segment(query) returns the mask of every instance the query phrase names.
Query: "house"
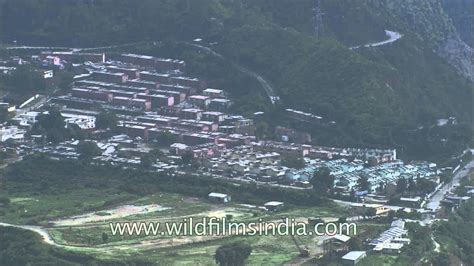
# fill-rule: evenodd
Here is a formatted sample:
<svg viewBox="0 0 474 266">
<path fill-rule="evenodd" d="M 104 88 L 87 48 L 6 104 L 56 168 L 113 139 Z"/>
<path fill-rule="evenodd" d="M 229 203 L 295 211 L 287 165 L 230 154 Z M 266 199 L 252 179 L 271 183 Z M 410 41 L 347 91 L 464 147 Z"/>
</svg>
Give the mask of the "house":
<svg viewBox="0 0 474 266">
<path fill-rule="evenodd" d="M 53 74 L 53 70 L 45 70 L 47 71 L 43 71 L 43 78 L 46 79 L 53 78 L 54 72 Z"/>
<path fill-rule="evenodd" d="M 127 74 L 123 73 L 116 73 L 98 72 L 93 72 L 92 77 L 94 80 L 99 81 L 105 82 L 120 83 L 124 83 L 126 82 L 128 78 Z"/>
<path fill-rule="evenodd" d="M 168 83 L 170 78 L 170 75 L 168 74 L 159 74 L 146 71 L 143 71 L 139 73 L 140 77 L 140 79 L 147 81 L 162 83 Z M 160 86 L 161 88 L 161 85 Z"/>
<path fill-rule="evenodd" d="M 155 89 L 150 91 L 150 94 L 156 94 L 169 96 L 174 98 L 174 102 L 176 103 L 180 103 L 186 99 L 186 94 L 182 92 L 177 91 L 161 90 Z"/>
<path fill-rule="evenodd" d="M 188 108 L 190 109 L 185 109 L 181 110 L 181 114 L 180 114 L 182 118 L 196 120 L 201 120 L 202 114 L 202 110 L 193 108 Z"/>
<path fill-rule="evenodd" d="M 85 115 L 81 115 L 69 113 L 64 113 L 64 112 L 60 114 L 65 118 L 66 126 L 73 124 L 77 125 L 80 128 L 85 130 L 90 129 L 94 129 L 95 127 L 96 117 L 94 116 Z"/>
<path fill-rule="evenodd" d="M 73 88 L 71 91 L 73 97 L 77 97 L 78 98 L 95 100 L 100 101 L 111 102 L 113 98 L 113 94 L 109 91 L 90 88 Z"/>
<path fill-rule="evenodd" d="M 170 78 L 170 82 L 173 84 L 195 88 L 201 88 L 204 84 L 198 79 L 197 78 L 183 77 L 179 76 L 181 77 L 172 77 Z"/>
<path fill-rule="evenodd" d="M 124 73 L 131 79 L 139 79 L 139 70 L 134 68 L 125 68 L 114 66 L 108 66 L 106 67 L 107 71 L 114 73 Z"/>
<path fill-rule="evenodd" d="M 231 201 L 231 197 L 227 194 L 219 193 L 212 192 L 208 194 L 209 201 L 210 200 L 217 203 L 227 203 Z"/>
<path fill-rule="evenodd" d="M 144 110 L 150 110 L 151 108 L 151 102 L 145 99 L 140 99 L 124 97 L 114 97 L 112 103 L 115 105 L 123 106 L 127 107 L 138 108 Z"/>
<path fill-rule="evenodd" d="M 339 234 L 335 234 L 323 240 L 323 245 L 324 253 L 327 253 L 333 251 L 347 251 L 348 249 L 348 241 L 352 238 L 350 237 L 345 235 Z"/>
<path fill-rule="evenodd" d="M 140 94 L 137 94 L 137 98 L 147 100 L 151 102 L 151 107 L 156 109 L 157 108 L 164 106 L 173 106 L 174 104 L 174 98 L 172 97 L 167 96 L 163 95 L 151 95 L 142 93 L 138 93 Z"/>
<path fill-rule="evenodd" d="M 282 202 L 275 201 L 272 201 L 265 203 L 264 206 L 268 211 L 278 211 L 283 209 L 284 207 L 284 203 Z"/>
<path fill-rule="evenodd" d="M 351 251 L 344 255 L 341 259 L 343 260 L 343 264 L 348 265 L 355 265 L 359 262 L 365 257 L 366 257 L 366 252 L 364 251 Z"/>
<path fill-rule="evenodd" d="M 210 105 L 211 100 L 208 96 L 198 95 L 192 95 L 194 96 L 190 96 L 189 99 L 190 103 L 199 107 L 206 107 Z"/>
<path fill-rule="evenodd" d="M 8 140 L 9 139 L 18 140 L 22 140 L 24 139 L 24 135 L 26 132 L 26 131 L 15 126 L 7 126 L 9 127 L 4 127 L 0 128 L 0 142 L 4 142 Z"/>
<path fill-rule="evenodd" d="M 385 253 L 392 254 L 399 254 L 404 245 L 403 243 L 398 243 L 390 242 L 388 243 L 381 243 L 375 246 L 374 251 L 381 251 Z"/>
<path fill-rule="evenodd" d="M 160 84 L 156 82 L 143 80 L 136 79 L 132 80 L 128 79 L 130 80 L 127 80 L 126 85 L 133 86 L 144 87 L 148 89 L 158 89 L 160 86 Z M 141 74 L 139 73 L 136 75 L 138 76 Z"/>
<path fill-rule="evenodd" d="M 232 103 L 229 99 L 219 98 L 215 98 L 217 99 L 212 99 L 210 102 L 209 107 L 214 110 L 223 111 L 227 110 L 231 105 Z"/>
<path fill-rule="evenodd" d="M 204 90 L 203 91 L 203 95 L 215 98 L 221 98 L 225 96 L 223 90 L 208 88 Z"/>
</svg>

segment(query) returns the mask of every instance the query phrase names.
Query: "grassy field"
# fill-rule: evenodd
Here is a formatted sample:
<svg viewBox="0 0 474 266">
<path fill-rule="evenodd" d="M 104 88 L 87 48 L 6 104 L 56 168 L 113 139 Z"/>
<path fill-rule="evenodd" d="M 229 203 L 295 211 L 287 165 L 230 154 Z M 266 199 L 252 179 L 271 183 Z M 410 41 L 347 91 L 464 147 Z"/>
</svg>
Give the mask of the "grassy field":
<svg viewBox="0 0 474 266">
<path fill-rule="evenodd" d="M 12 176 L 8 187 L 0 182 L 0 197 L 8 198 L 11 203 L 0 207 L 0 221 L 15 224 L 40 225 L 47 230 L 56 244 L 63 245 L 66 249 L 107 260 L 116 259 L 126 260 L 132 257 L 167 264 L 209 265 L 214 263 L 213 258 L 216 248 L 223 244 L 238 241 L 243 241 L 248 243 L 254 248 L 248 262 L 253 265 L 279 264 L 294 261 L 298 256 L 298 252 L 290 236 L 238 236 L 234 235 L 222 237 L 210 236 L 113 236 L 110 231 L 109 222 L 129 222 L 133 221 L 142 222 L 178 222 L 191 217 L 197 221 L 205 217 L 225 217 L 235 222 L 266 221 L 280 221 L 282 217 L 297 218 L 305 220 L 310 217 L 337 219 L 352 214 L 345 208 L 329 203 L 322 206 L 305 207 L 288 204 L 281 212 L 267 212 L 257 208 L 242 205 L 234 202 L 224 205 L 214 204 L 203 198 L 196 198 L 174 193 L 166 193 L 159 191 L 148 191 L 144 194 L 124 192 L 118 184 L 110 185 L 117 179 L 108 179 L 103 183 L 90 181 L 98 179 L 90 177 L 86 182 L 82 182 L 82 177 L 77 177 L 65 170 L 61 172 L 55 171 L 51 173 L 45 170 L 38 176 L 45 177 L 54 174 L 61 178 L 66 174 L 76 179 L 77 186 L 67 183 L 60 186 L 51 180 L 47 184 L 50 189 L 40 192 L 29 182 L 14 182 Z M 125 205 L 139 207 L 155 205 L 163 207 L 163 209 L 136 213 L 132 215 L 113 216 L 109 213 L 121 208 Z M 321 253 L 320 245 L 321 241 L 318 237 L 306 236 L 300 239 L 301 244 L 308 246 L 313 254 Z M 77 222 L 77 216 L 95 217 L 93 221 Z M 23 177 L 38 172 L 32 170 L 17 176 Z M 102 239 L 105 232 L 107 240 Z"/>
<path fill-rule="evenodd" d="M 58 227 L 49 227 L 48 231 L 56 243 L 69 246 L 74 250 L 89 254 L 101 259 L 110 259 L 120 257 L 126 258 L 132 255 L 144 258 L 152 262 L 169 263 L 177 263 L 181 265 L 208 265 L 213 263 L 213 255 L 217 247 L 225 243 L 236 241 L 243 241 L 252 245 L 253 251 L 248 263 L 255 265 L 263 265 L 283 263 L 297 258 L 298 252 L 293 242 L 289 236 L 258 236 L 202 237 L 122 236 L 111 236 L 108 221 L 76 226 Z M 128 204 L 135 205 L 158 204 L 170 209 L 145 214 L 128 216 L 113 221 L 180 221 L 184 218 L 192 217 L 197 220 L 203 217 L 231 217 L 232 221 L 255 221 L 260 218 L 264 220 L 279 220 L 281 216 L 294 217 L 339 217 L 344 210 L 338 207 L 288 208 L 281 212 L 271 213 L 241 206 L 237 204 L 222 205 L 212 204 L 207 201 L 170 193 L 158 193 L 141 198 L 131 197 L 126 201 L 115 204 Z M 93 210 L 99 213 L 113 205 L 103 204 L 111 200 L 118 201 L 130 196 L 125 194 L 101 193 L 92 189 L 74 191 L 66 195 L 49 196 L 30 198 L 17 195 L 11 198 L 11 210 L 27 210 L 30 216 L 26 217 L 20 212 L 9 211 L 5 216 L 1 217 L 2 221 L 21 223 L 26 223 L 31 219 L 37 219 L 43 224 L 47 224 L 48 220 L 79 214 Z M 312 251 L 316 253 L 321 251 L 319 246 L 320 240 L 315 237 L 300 237 L 301 243 L 308 246 Z M 105 243 L 101 237 L 105 231 L 109 236 Z M 83 202 L 79 206 L 76 202 Z"/>
<path fill-rule="evenodd" d="M 350 211 L 342 207 L 330 204 L 324 207 L 300 207 L 288 206 L 280 212 L 266 212 L 258 209 L 246 207 L 233 203 L 226 205 L 212 204 L 206 200 L 170 193 L 157 193 L 143 197 L 139 197 L 111 190 L 105 192 L 102 190 L 89 188 L 74 190 L 69 193 L 46 196 L 36 195 L 32 198 L 25 195 L 2 195 L 10 198 L 11 202 L 5 214 L 0 217 L 1 221 L 20 224 L 28 224 L 33 220 L 47 227 L 49 233 L 56 243 L 67 246 L 69 249 L 93 256 L 100 259 L 114 259 L 121 258 L 126 259 L 131 256 L 162 264 L 197 265 L 209 265 L 214 263 L 213 256 L 217 247 L 223 244 L 238 241 L 246 242 L 252 246 L 253 251 L 247 262 L 251 265 L 270 265 L 286 263 L 293 263 L 299 260 L 297 250 L 290 236 L 235 236 L 219 237 L 181 236 L 177 237 L 163 236 L 113 236 L 110 232 L 109 221 L 142 221 L 165 222 L 174 221 L 179 222 L 186 218 L 192 217 L 198 221 L 204 217 L 231 217 L 232 221 L 239 222 L 256 221 L 260 219 L 267 221 L 277 221 L 284 217 L 304 218 L 313 217 L 330 218 L 334 219 L 348 215 Z M 53 226 L 47 221 L 62 219 L 67 219 L 74 215 L 91 212 L 106 216 L 104 211 L 124 204 L 140 206 L 155 204 L 168 208 L 164 210 L 143 214 L 126 216 L 108 221 L 99 221 L 91 223 L 72 226 Z M 322 252 L 322 238 L 315 236 L 298 237 L 301 244 L 307 246 L 313 255 Z M 375 224 L 363 224 L 358 226 L 358 233 L 365 236 L 374 234 L 383 229 L 383 225 Z M 108 240 L 103 240 L 102 236 L 105 231 Z"/>
<path fill-rule="evenodd" d="M 100 209 L 122 202 L 133 200 L 136 196 L 124 192 L 111 189 L 100 189 L 88 188 L 84 189 L 73 190 L 67 193 L 63 193 L 55 195 L 43 195 L 19 194 L 11 195 L 4 192 L 0 191 L 0 196 L 4 196 L 10 198 L 11 203 L 8 207 L 4 207 L 2 212 L 0 212 L 0 221 L 16 224 L 46 224 L 50 221 L 62 217 Z"/>
</svg>

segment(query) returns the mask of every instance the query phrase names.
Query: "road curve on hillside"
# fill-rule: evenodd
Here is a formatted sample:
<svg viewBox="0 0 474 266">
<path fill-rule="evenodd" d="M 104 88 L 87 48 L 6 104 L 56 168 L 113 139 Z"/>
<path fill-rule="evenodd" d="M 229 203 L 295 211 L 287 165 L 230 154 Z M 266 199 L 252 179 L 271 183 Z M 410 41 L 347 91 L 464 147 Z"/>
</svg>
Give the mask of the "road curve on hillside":
<svg viewBox="0 0 474 266">
<path fill-rule="evenodd" d="M 385 45 L 390 44 L 402 38 L 403 36 L 404 35 L 397 32 L 386 30 L 385 29 L 385 33 L 388 38 L 389 39 L 379 42 L 374 42 L 363 45 L 355 46 L 348 48 L 352 50 L 357 49 L 363 47 L 367 48 L 370 47 L 374 47 L 381 46 Z"/>
</svg>

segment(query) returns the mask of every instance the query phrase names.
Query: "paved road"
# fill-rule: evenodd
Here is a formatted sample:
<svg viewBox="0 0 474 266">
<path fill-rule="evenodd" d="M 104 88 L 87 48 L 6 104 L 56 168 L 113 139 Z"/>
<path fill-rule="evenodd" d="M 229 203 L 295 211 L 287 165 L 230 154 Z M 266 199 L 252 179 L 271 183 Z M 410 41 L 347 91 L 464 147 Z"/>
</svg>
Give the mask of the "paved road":
<svg viewBox="0 0 474 266">
<path fill-rule="evenodd" d="M 356 46 L 352 47 L 350 47 L 351 50 L 356 49 L 363 47 L 375 47 L 390 44 L 398 40 L 403 37 L 403 35 L 397 32 L 386 30 L 385 31 L 386 36 L 387 34 L 388 39 L 380 42 L 376 42 L 370 43 L 363 45 Z"/>
<path fill-rule="evenodd" d="M 425 208 L 430 210 L 435 211 L 439 208 L 440 204 L 440 203 L 444 198 L 446 194 L 451 188 L 459 186 L 460 182 L 460 181 L 463 177 L 468 175 L 471 168 L 474 168 L 474 161 L 472 161 L 466 165 L 466 167 L 458 171 L 454 176 L 451 182 L 444 185 L 431 197 L 427 204 Z"/>
</svg>

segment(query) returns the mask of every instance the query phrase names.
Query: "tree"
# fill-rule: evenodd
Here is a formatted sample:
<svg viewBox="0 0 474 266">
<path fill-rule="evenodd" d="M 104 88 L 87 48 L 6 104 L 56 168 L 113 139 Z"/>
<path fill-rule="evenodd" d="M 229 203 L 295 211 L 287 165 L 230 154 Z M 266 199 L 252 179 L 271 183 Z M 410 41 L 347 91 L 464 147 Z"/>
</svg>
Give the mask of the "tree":
<svg viewBox="0 0 474 266">
<path fill-rule="evenodd" d="M 66 124 L 64 118 L 59 111 L 55 110 L 50 110 L 49 112 L 40 114 L 38 117 L 37 121 L 34 125 L 32 131 L 33 134 L 45 134 L 48 141 L 55 143 L 63 141 L 71 137 L 70 130 L 66 129 Z"/>
<path fill-rule="evenodd" d="M 375 216 L 377 212 L 376 209 L 377 208 L 367 208 L 365 214 L 366 216 L 371 217 Z"/>
<path fill-rule="evenodd" d="M 272 135 L 269 125 L 265 122 L 261 121 L 262 122 L 257 123 L 255 131 L 255 136 L 259 139 L 265 139 Z"/>
<path fill-rule="evenodd" d="M 434 182 L 430 180 L 423 178 L 418 178 L 416 181 L 416 186 L 418 191 L 425 193 L 429 193 L 433 191 L 436 187 L 438 185 Z"/>
<path fill-rule="evenodd" d="M 101 154 L 101 150 L 100 149 L 95 142 L 91 141 L 82 141 L 78 143 L 77 150 L 80 155 L 78 157 L 84 160 L 89 160 L 96 156 L 100 155 Z"/>
<path fill-rule="evenodd" d="M 239 242 L 234 243 L 225 244 L 217 248 L 214 258 L 219 265 L 228 266 L 237 266 L 244 265 L 246 260 L 250 255 L 252 251 L 252 247 L 245 243 Z"/>
<path fill-rule="evenodd" d="M 108 240 L 108 234 L 104 232 L 103 232 L 101 237 L 102 237 L 103 244 L 104 242 L 105 244 Z"/>
<path fill-rule="evenodd" d="M 10 203 L 11 202 L 9 198 L 7 197 L 2 196 L 1 198 L 0 196 L 0 205 L 8 206 Z"/>
<path fill-rule="evenodd" d="M 385 183 L 382 181 L 379 182 L 378 192 L 382 193 L 383 191 L 384 193 L 385 187 Z"/>
<path fill-rule="evenodd" d="M 159 149 L 154 149 L 150 151 L 149 150 L 149 154 L 155 158 L 158 159 L 163 157 L 164 156 L 166 155 Z"/>
<path fill-rule="evenodd" d="M 354 236 L 355 237 L 350 238 L 349 243 L 348 241 L 348 246 L 350 251 L 357 251 L 364 250 L 364 245 L 363 241 L 362 241 L 358 238 Z"/>
<path fill-rule="evenodd" d="M 190 151 L 186 151 L 181 157 L 181 163 L 182 165 L 186 165 L 191 164 L 194 159 L 194 156 L 192 152 Z"/>
<path fill-rule="evenodd" d="M 156 159 L 152 154 L 148 153 L 143 155 L 142 155 L 140 159 L 140 163 L 143 168 L 147 169 L 151 168 L 151 167 Z"/>
<path fill-rule="evenodd" d="M 310 181 L 310 182 L 313 186 L 313 189 L 319 193 L 326 194 L 330 191 L 329 190 L 333 188 L 335 180 L 334 176 L 330 174 L 330 169 L 326 167 L 323 167 L 316 171 Z"/>
<path fill-rule="evenodd" d="M 8 111 L 7 109 L 0 109 L 0 123 L 3 123 L 10 119 L 11 115 Z"/>
<path fill-rule="evenodd" d="M 291 168 L 299 169 L 304 168 L 305 164 L 305 162 L 302 156 L 284 156 L 281 161 L 281 164 L 284 166 Z"/>
<path fill-rule="evenodd" d="M 73 79 L 74 75 L 70 72 L 61 71 L 57 76 L 59 77 L 58 88 L 62 89 L 63 90 L 68 90 L 73 82 Z"/>
<path fill-rule="evenodd" d="M 409 191 L 413 192 L 417 190 L 417 184 L 413 178 L 412 177 L 408 179 L 407 187 L 408 191 Z"/>
<path fill-rule="evenodd" d="M 359 190 L 360 191 L 368 191 L 370 187 L 370 184 L 368 180 L 368 177 L 364 175 L 361 175 L 358 180 L 357 187 Z"/>
<path fill-rule="evenodd" d="M 115 114 L 110 112 L 102 112 L 98 114 L 96 118 L 96 128 L 101 129 L 115 129 L 115 128 L 117 124 L 118 120 Z"/>
<path fill-rule="evenodd" d="M 376 157 L 371 156 L 371 158 L 370 156 L 367 160 L 367 165 L 371 167 L 374 166 L 376 166 L 378 163 L 378 161 Z"/>
<path fill-rule="evenodd" d="M 177 136 L 167 131 L 161 133 L 156 137 L 156 141 L 157 141 L 159 146 L 168 146 L 172 144 L 177 142 L 178 140 Z"/>
<path fill-rule="evenodd" d="M 24 93 L 40 91 L 45 89 L 45 82 L 39 71 L 38 73 L 32 66 L 28 65 L 19 65 L 6 80 L 7 88 L 12 91 L 16 93 Z"/>
<path fill-rule="evenodd" d="M 397 180 L 396 189 L 397 193 L 404 194 L 407 189 L 408 184 L 406 179 L 404 178 L 400 178 Z"/>
</svg>

